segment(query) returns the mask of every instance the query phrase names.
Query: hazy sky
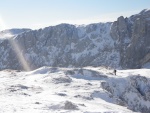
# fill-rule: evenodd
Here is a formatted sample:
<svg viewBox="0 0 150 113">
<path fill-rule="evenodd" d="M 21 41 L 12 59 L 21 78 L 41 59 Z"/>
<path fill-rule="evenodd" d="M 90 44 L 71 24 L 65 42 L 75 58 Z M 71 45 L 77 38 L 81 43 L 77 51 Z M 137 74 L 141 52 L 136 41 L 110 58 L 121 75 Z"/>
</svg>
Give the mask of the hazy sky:
<svg viewBox="0 0 150 113">
<path fill-rule="evenodd" d="M 113 21 L 117 19 L 117 17 L 121 16 L 122 15 L 126 17 L 130 16 L 133 14 L 139 13 L 141 10 L 145 9 L 150 8 L 150 0 L 0 0 L 0 30 L 8 28 L 29 28 L 36 29 L 45 27 L 62 23 L 83 24 L 95 23 L 100 22 Z"/>
</svg>

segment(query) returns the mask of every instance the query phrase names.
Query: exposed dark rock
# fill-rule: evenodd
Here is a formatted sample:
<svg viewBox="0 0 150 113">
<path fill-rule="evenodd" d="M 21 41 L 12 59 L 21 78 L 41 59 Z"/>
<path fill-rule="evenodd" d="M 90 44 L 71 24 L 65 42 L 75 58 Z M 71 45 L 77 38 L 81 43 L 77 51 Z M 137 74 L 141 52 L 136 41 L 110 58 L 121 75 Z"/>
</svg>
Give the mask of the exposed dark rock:
<svg viewBox="0 0 150 113">
<path fill-rule="evenodd" d="M 79 26 L 77 27 L 73 25 L 66 24 L 62 24 L 55 26 L 48 27 L 43 29 L 36 30 L 24 29 L 21 30 L 17 29 L 13 29 L 0 32 L 1 37 L 10 32 L 15 37 L 11 38 L 0 39 L 0 69 L 10 69 L 27 70 L 31 70 L 42 66 L 65 67 L 74 67 L 97 66 L 104 66 L 114 68 L 122 67 L 123 68 L 140 68 L 147 63 L 150 62 L 150 10 L 144 10 L 137 14 L 132 16 L 128 18 L 124 18 L 123 16 L 119 17 L 116 22 L 110 23 L 102 23 L 92 24 L 85 26 Z"/>
</svg>

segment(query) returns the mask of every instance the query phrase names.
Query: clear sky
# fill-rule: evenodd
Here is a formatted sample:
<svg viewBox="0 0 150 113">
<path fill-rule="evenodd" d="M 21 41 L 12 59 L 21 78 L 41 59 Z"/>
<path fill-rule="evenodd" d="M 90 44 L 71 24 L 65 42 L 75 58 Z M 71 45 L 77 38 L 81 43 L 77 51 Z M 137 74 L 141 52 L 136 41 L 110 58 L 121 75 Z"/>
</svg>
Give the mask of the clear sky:
<svg viewBox="0 0 150 113">
<path fill-rule="evenodd" d="M 128 17 L 132 15 L 133 14 L 139 13 L 141 10 L 150 8 L 150 0 L 0 0 L 0 30 L 4 29 L 13 28 L 28 28 L 37 29 L 53 25 L 56 25 L 61 23 L 82 24 L 96 23 L 99 22 L 114 21 L 120 16 Z"/>
</svg>

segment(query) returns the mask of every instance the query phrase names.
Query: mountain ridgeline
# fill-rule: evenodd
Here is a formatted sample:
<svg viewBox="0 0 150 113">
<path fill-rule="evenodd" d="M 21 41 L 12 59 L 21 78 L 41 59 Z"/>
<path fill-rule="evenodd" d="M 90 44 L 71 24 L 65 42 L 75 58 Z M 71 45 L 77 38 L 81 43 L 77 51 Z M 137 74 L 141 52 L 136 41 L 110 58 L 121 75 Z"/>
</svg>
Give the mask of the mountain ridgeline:
<svg viewBox="0 0 150 113">
<path fill-rule="evenodd" d="M 114 68 L 140 68 L 150 63 L 150 10 L 144 10 L 139 13 L 128 18 L 120 17 L 114 22 L 100 23 L 92 24 L 84 26 L 85 25 L 78 26 L 67 24 L 61 24 L 56 26 L 52 26 L 37 30 L 23 29 L 17 29 L 17 33 L 9 32 L 12 34 L 12 38 L 7 38 L 7 35 L 5 37 L 5 32 L 1 30 L 0 35 L 1 39 L 0 40 L 0 69 L 21 69 L 26 69 L 24 65 L 28 66 L 31 70 L 42 66 L 65 67 L 75 67 L 96 66 L 94 67 L 100 66 L 104 66 Z M 6 34 L 8 33 L 8 29 Z"/>
</svg>

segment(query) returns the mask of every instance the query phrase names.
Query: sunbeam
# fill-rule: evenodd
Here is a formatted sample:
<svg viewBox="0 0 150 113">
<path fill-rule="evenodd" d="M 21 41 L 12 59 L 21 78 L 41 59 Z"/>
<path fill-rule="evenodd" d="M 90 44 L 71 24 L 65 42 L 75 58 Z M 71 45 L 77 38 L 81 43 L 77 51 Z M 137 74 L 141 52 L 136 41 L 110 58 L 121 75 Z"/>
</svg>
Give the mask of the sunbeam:
<svg viewBox="0 0 150 113">
<path fill-rule="evenodd" d="M 23 48 L 22 50 L 20 46 L 15 40 L 16 39 L 13 39 L 9 38 L 9 41 L 11 45 L 12 46 L 14 51 L 16 55 L 19 60 L 19 61 L 21 64 L 21 65 L 25 71 L 30 71 L 31 70 L 28 62 L 26 61 L 24 56 L 23 55 L 23 50 L 22 52 Z"/>
<path fill-rule="evenodd" d="M 32 70 L 31 69 L 28 62 L 26 60 L 24 56 L 23 55 L 23 47 L 22 49 L 21 45 L 19 45 L 15 39 L 16 38 L 8 38 L 9 43 L 11 44 L 12 48 L 14 51 L 16 55 L 18 60 L 19 60 L 19 62 L 21 65 L 23 69 L 23 70 L 28 71 Z M 6 29 L 7 27 L 6 23 L 4 21 L 0 15 L 0 29 Z M 8 34 L 13 35 L 10 31 Z"/>
</svg>

